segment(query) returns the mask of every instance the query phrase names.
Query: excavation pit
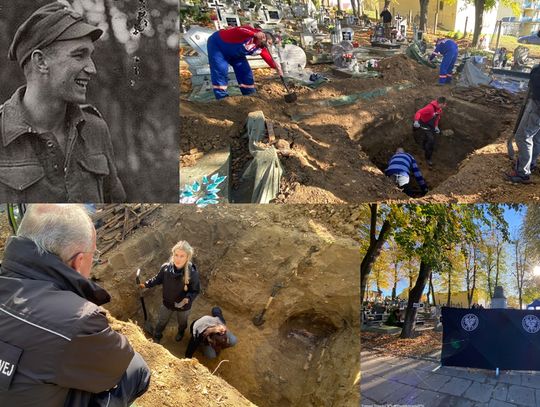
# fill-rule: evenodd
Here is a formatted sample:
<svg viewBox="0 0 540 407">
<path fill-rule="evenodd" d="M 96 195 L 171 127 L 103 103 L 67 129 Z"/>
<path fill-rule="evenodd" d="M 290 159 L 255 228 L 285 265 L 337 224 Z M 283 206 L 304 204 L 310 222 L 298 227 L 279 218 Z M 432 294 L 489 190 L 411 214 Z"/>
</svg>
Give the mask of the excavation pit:
<svg viewBox="0 0 540 407">
<path fill-rule="evenodd" d="M 497 114 L 485 106 L 466 102 L 455 99 L 451 99 L 443 112 L 439 125 L 441 132 L 435 136 L 436 143 L 432 158 L 433 166 L 429 168 L 422 146 L 422 130 L 413 131 L 412 120 L 415 111 L 427 104 L 429 100 L 418 99 L 407 105 L 402 106 L 399 110 L 387 118 L 365 128 L 360 141 L 362 148 L 373 162 L 383 173 L 388 166 L 388 162 L 399 146 L 414 156 L 430 189 L 435 188 L 460 170 L 461 163 L 473 152 L 494 142 L 501 134 L 504 125 Z M 402 117 L 402 120 L 396 120 L 395 117 Z"/>
<path fill-rule="evenodd" d="M 107 263 L 96 270 L 95 277 L 111 294 L 113 300 L 108 307 L 112 315 L 125 321 L 131 320 L 141 327 L 144 323 L 138 290 L 135 284 L 135 271 L 139 267 L 145 280 L 156 274 L 161 264 L 168 259 L 170 249 L 178 240 L 187 239 L 196 250 L 195 263 L 200 271 L 202 291 L 195 301 L 188 322 L 209 314 L 212 306 L 220 305 L 228 326 L 238 339 L 238 345 L 223 351 L 217 359 L 208 360 L 198 350 L 195 356 L 203 365 L 234 387 L 245 397 L 259 406 L 281 406 L 328 405 L 333 402 L 345 406 L 357 406 L 359 402 L 355 378 L 358 373 L 359 344 L 358 329 L 359 311 L 357 274 L 350 271 L 359 269 L 358 243 L 354 240 L 355 234 L 330 232 L 330 225 L 324 235 L 319 218 L 315 224 L 307 209 L 301 208 L 284 211 L 278 207 L 254 205 L 245 206 L 209 207 L 202 212 L 191 206 L 166 205 L 157 215 L 152 227 L 142 229 L 111 252 Z M 176 322 L 173 317 L 164 332 L 160 345 L 177 358 L 182 360 L 190 337 L 188 331 L 181 342 L 175 342 Z M 155 323 L 161 302 L 162 291 L 160 286 L 145 291 L 144 297 L 151 319 Z M 266 312 L 262 326 L 255 326 L 251 319 L 262 311 L 277 281 L 282 285 Z M 154 381 L 165 384 L 168 373 L 168 366 L 162 366 Z"/>
</svg>

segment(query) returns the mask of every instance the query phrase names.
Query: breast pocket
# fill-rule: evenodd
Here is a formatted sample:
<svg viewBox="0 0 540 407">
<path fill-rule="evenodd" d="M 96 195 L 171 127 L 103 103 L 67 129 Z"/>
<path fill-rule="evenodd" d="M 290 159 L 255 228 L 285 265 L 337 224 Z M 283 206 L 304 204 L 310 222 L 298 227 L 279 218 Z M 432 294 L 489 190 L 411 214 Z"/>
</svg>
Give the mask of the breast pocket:
<svg viewBox="0 0 540 407">
<path fill-rule="evenodd" d="M 79 165 L 84 170 L 81 176 L 82 180 L 81 185 L 86 186 L 89 188 L 87 195 L 88 197 L 97 196 L 99 202 L 104 202 L 104 193 L 103 188 L 104 178 L 108 176 L 110 172 L 107 158 L 104 154 L 101 153 L 97 154 L 89 155 L 78 160 Z M 93 202 L 92 200 L 84 199 L 84 201 Z"/>
<path fill-rule="evenodd" d="M 0 202 L 20 202 L 25 201 L 29 198 L 26 195 L 27 190 L 32 186 L 38 183 L 45 176 L 45 172 L 43 168 L 40 164 L 27 164 L 19 165 L 10 163 L 10 166 L 0 166 Z"/>
</svg>

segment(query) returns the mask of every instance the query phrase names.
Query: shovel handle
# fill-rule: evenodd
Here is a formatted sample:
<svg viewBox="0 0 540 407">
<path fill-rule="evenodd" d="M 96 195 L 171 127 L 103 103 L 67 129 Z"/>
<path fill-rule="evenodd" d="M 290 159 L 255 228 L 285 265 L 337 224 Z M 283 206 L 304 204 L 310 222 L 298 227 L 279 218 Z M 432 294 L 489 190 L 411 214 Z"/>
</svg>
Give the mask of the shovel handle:
<svg viewBox="0 0 540 407">
<path fill-rule="evenodd" d="M 283 76 L 284 75 L 280 75 L 280 78 L 284 86 L 287 91 L 287 93 L 291 93 L 290 92 L 288 85 L 287 85 L 285 80 Z"/>
</svg>

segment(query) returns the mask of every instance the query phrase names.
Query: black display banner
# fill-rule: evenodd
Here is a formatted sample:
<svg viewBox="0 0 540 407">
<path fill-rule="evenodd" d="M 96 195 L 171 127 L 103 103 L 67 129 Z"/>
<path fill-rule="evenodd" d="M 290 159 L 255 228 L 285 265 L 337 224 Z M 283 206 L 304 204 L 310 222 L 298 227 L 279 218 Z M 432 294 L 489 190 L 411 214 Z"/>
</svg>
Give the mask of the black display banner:
<svg viewBox="0 0 540 407">
<path fill-rule="evenodd" d="M 443 341 L 440 365 L 490 369 L 499 368 L 503 370 L 540 370 L 540 310 L 490 309 L 467 309 L 442 307 Z"/>
</svg>

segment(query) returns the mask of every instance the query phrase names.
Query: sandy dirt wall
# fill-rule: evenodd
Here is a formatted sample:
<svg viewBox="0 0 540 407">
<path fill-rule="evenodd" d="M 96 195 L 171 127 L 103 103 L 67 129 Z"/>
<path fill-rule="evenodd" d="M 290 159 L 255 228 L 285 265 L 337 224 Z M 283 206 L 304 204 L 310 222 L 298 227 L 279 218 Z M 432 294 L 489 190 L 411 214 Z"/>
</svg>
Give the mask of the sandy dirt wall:
<svg viewBox="0 0 540 407">
<path fill-rule="evenodd" d="M 210 207 L 202 211 L 193 207 L 166 206 L 151 226 L 142 229 L 111 253 L 109 263 L 96 270 L 96 276 L 115 298 L 109 307 L 111 313 L 123 319 L 132 318 L 142 325 L 142 314 L 133 280 L 136 267 L 142 266 L 146 278 L 150 277 L 168 257 L 168 251 L 178 239 L 187 239 L 197 250 L 196 261 L 201 272 L 203 292 L 194 304 L 190 321 L 208 313 L 214 304 L 222 307 L 229 326 L 239 339 L 238 345 L 223 352 L 219 360 L 207 361 L 199 353 L 200 361 L 213 370 L 222 359 L 229 360 L 220 366 L 217 373 L 249 399 L 260 406 L 358 405 L 358 389 L 356 380 L 359 368 L 358 283 L 359 257 L 358 244 L 354 239 L 357 207 L 349 207 L 337 211 L 327 207 L 311 208 L 243 206 Z M 170 323 L 161 344 L 179 358 L 183 357 L 188 338 L 179 343 L 174 341 L 175 326 Z M 283 284 L 265 316 L 265 324 L 258 329 L 250 321 L 264 306 L 275 283 Z M 155 288 L 146 294 L 147 305 L 154 317 L 161 300 L 161 288 Z"/>
</svg>

